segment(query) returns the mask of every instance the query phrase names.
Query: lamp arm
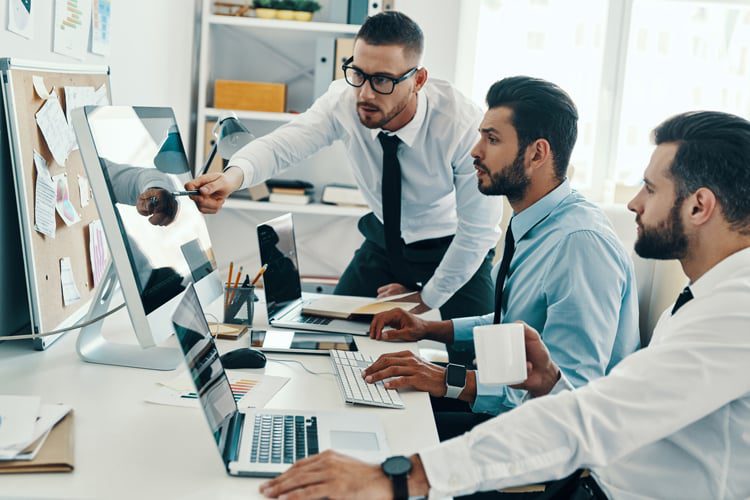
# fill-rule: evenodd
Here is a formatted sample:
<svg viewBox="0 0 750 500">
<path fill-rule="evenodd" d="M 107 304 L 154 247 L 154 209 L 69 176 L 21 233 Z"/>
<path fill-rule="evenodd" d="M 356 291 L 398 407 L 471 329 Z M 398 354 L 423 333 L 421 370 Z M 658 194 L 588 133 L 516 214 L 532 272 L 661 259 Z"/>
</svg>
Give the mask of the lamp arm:
<svg viewBox="0 0 750 500">
<path fill-rule="evenodd" d="M 204 165 L 199 173 L 196 177 L 203 175 L 206 173 L 216 155 L 218 148 L 218 141 L 214 141 L 211 151 Z"/>
</svg>

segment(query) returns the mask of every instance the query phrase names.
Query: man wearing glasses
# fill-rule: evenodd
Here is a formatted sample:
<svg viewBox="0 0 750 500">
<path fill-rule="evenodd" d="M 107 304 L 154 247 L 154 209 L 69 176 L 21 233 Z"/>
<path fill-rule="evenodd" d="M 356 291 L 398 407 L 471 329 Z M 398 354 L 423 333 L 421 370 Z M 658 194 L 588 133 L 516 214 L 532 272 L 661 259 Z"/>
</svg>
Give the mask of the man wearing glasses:
<svg viewBox="0 0 750 500">
<path fill-rule="evenodd" d="M 483 111 L 444 81 L 428 80 L 427 70 L 419 65 L 423 50 L 423 33 L 417 24 L 399 12 L 387 12 L 368 18 L 356 36 L 353 57 L 344 64 L 345 81 L 335 81 L 307 112 L 269 134 L 247 145 L 230 159 L 228 168 L 221 174 L 206 174 L 185 185 L 187 189 L 200 189 L 200 194 L 192 197 L 204 213 L 216 213 L 232 191 L 259 183 L 336 141 L 343 141 L 358 184 L 372 211 L 358 222 L 365 239 L 342 276 L 334 293 L 365 296 L 385 296 L 418 290 L 420 299 L 419 311 L 440 307 L 443 319 L 490 313 L 493 309 L 493 285 L 490 274 L 493 249 L 499 237 L 500 200 L 479 194 L 470 150 L 476 140 Z"/>
</svg>

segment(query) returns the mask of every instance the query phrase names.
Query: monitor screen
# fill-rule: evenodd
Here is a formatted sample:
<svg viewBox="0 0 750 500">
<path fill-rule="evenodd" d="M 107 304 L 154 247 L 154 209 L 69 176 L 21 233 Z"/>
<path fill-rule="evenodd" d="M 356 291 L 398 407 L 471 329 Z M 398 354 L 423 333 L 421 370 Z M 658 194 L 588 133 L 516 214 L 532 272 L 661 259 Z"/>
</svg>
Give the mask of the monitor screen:
<svg viewBox="0 0 750 500">
<path fill-rule="evenodd" d="M 272 317 L 292 301 L 301 298 L 301 286 L 296 249 L 292 218 L 291 214 L 286 214 L 257 226 L 257 231 L 261 263 L 268 266 L 263 276 L 265 296 L 267 305 L 268 317 Z"/>
<path fill-rule="evenodd" d="M 136 107 L 95 107 L 87 110 L 88 124 L 110 197 L 108 202 L 114 205 L 114 212 L 146 314 L 150 313 L 180 294 L 189 283 L 198 281 L 217 268 L 204 219 L 193 201 L 187 196 L 176 195 L 191 178 L 191 173 L 180 135 L 171 109 Z"/>
<path fill-rule="evenodd" d="M 198 298 L 193 288 L 189 286 L 173 316 L 173 322 L 176 334 L 185 358 L 187 368 L 194 383 L 199 400 L 217 444 L 222 450 L 231 416 L 237 412 L 237 405 L 230 385 L 220 360 L 216 346 L 211 336 Z"/>
</svg>

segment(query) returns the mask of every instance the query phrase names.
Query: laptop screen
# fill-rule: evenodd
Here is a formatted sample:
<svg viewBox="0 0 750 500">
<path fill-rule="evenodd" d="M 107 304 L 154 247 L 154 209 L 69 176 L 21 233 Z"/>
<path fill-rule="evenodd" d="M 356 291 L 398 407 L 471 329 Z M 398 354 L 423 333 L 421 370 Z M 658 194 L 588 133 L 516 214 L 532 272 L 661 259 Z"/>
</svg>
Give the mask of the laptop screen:
<svg viewBox="0 0 750 500">
<path fill-rule="evenodd" d="M 257 225 L 257 230 L 261 263 L 268 266 L 263 276 L 268 318 L 273 318 L 280 311 L 291 303 L 301 298 L 301 286 L 292 217 L 290 213 Z"/>
<path fill-rule="evenodd" d="M 218 351 L 212 338 L 196 293 L 191 283 L 185 293 L 173 316 L 173 324 L 202 408 L 221 453 L 224 448 L 231 417 L 237 412 L 237 406 L 228 380 L 220 360 Z"/>
</svg>

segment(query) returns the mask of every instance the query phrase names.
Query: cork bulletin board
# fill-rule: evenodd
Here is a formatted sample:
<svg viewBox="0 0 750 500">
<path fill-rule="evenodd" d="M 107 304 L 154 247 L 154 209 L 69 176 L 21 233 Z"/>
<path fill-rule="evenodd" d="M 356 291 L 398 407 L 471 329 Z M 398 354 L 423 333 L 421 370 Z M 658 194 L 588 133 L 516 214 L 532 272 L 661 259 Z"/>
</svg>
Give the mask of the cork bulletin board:
<svg viewBox="0 0 750 500">
<path fill-rule="evenodd" d="M 64 113 L 66 109 L 65 87 L 92 87 L 99 90 L 105 84 L 109 103 L 109 67 L 35 66 L 26 62 L 17 64 L 15 59 L 0 60 L 3 82 L 3 97 L 10 147 L 11 163 L 13 170 L 32 328 L 37 332 L 44 332 L 72 324 L 87 312 L 94 293 L 94 280 L 89 251 L 89 224 L 100 218 L 90 193 L 84 193 L 91 200 L 84 207 L 78 177 L 87 178 L 79 151 L 74 148 L 63 165 L 57 164 L 35 117 L 46 101 L 34 88 L 33 76 L 42 77 L 47 91 L 56 94 Z M 33 154 L 36 150 L 46 160 L 51 176 L 66 174 L 70 201 L 81 220 L 71 225 L 66 225 L 59 214 L 54 214 L 55 238 L 43 234 L 35 229 L 35 205 L 37 174 Z M 61 280 L 61 261 L 64 257 L 70 259 L 72 274 L 80 299 L 65 306 Z M 44 348 L 54 337 L 37 340 L 36 348 Z"/>
</svg>

